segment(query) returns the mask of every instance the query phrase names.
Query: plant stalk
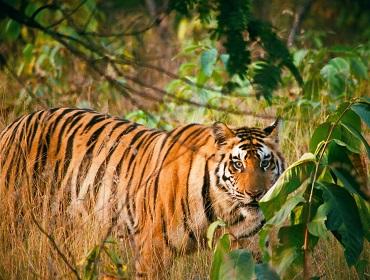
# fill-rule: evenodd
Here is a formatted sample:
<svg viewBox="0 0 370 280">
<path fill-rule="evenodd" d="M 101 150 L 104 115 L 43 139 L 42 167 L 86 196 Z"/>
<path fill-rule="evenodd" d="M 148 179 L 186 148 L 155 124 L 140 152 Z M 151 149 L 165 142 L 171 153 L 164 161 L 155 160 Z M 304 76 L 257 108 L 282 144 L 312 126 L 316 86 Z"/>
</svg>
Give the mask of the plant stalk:
<svg viewBox="0 0 370 280">
<path fill-rule="evenodd" d="M 325 153 L 327 147 L 330 142 L 330 138 L 335 128 L 343 117 L 346 112 L 350 109 L 353 104 L 357 102 L 357 98 L 350 102 L 349 104 L 344 110 L 339 117 L 333 124 L 330 129 L 329 133 L 321 149 L 319 157 L 317 161 L 316 161 L 314 174 L 312 180 L 309 199 L 308 202 L 308 213 L 305 227 L 304 240 L 303 251 L 304 249 L 304 260 L 303 275 L 303 279 L 307 280 L 310 279 L 310 273 L 309 262 L 310 254 L 308 246 L 309 240 L 309 235 L 308 226 L 307 226 L 311 219 L 311 209 L 312 201 L 314 186 L 317 180 L 320 164 L 323 157 Z"/>
</svg>

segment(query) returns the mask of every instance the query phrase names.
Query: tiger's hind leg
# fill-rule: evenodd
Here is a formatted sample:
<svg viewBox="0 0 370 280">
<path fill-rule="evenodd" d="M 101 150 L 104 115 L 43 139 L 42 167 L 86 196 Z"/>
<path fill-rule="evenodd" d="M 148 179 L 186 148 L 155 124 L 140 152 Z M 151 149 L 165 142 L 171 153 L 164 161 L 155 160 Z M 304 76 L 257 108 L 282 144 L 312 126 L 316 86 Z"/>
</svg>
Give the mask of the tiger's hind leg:
<svg viewBox="0 0 370 280">
<path fill-rule="evenodd" d="M 135 239 L 135 247 L 134 247 L 136 255 L 135 264 L 136 279 L 167 279 L 166 275 L 168 272 L 169 267 L 171 267 L 172 262 L 175 255 L 173 251 L 166 245 L 164 240 L 161 235 L 154 235 L 154 230 L 152 228 L 147 231 L 143 230 L 142 234 L 138 234 Z"/>
</svg>

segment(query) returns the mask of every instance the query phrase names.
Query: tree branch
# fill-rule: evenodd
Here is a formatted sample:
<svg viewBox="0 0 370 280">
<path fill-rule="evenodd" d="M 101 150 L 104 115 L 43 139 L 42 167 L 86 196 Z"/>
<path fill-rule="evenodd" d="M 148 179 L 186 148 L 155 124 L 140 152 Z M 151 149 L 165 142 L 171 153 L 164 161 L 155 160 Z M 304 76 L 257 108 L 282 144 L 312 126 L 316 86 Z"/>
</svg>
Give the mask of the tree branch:
<svg viewBox="0 0 370 280">
<path fill-rule="evenodd" d="M 315 0 L 305 0 L 302 5 L 298 9 L 297 13 L 295 15 L 293 23 L 287 42 L 288 47 L 290 47 L 294 44 L 296 37 L 299 32 L 301 28 L 302 23 L 307 15 L 312 5 Z"/>
</svg>

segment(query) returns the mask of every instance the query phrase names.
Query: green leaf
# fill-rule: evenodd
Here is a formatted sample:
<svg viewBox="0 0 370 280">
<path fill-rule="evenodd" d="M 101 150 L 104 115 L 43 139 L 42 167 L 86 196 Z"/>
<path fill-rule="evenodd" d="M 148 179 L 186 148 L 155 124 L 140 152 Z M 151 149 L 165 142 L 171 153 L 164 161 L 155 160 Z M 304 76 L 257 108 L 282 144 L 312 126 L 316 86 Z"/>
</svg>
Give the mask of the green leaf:
<svg viewBox="0 0 370 280">
<path fill-rule="evenodd" d="M 367 80 L 368 78 L 368 69 L 367 67 L 359 57 L 354 57 L 350 59 L 350 63 L 352 72 L 356 78 L 361 79 Z"/>
<path fill-rule="evenodd" d="M 258 96 L 263 96 L 270 104 L 272 97 L 272 92 L 277 89 L 278 86 L 281 81 L 281 68 L 278 67 L 272 64 L 268 61 L 260 61 L 255 64 L 253 82 L 255 88 Z"/>
<path fill-rule="evenodd" d="M 209 77 L 212 75 L 217 58 L 217 50 L 214 48 L 212 48 L 212 49 L 204 51 L 201 55 L 200 60 L 201 67 L 201 71 L 208 77 Z"/>
<path fill-rule="evenodd" d="M 356 271 L 359 278 L 359 280 L 366 280 L 368 275 L 366 275 L 366 268 L 368 267 L 369 263 L 370 262 L 366 259 L 362 259 L 357 262 L 355 266 Z"/>
<path fill-rule="evenodd" d="M 5 30 L 5 37 L 10 40 L 13 41 L 17 39 L 19 37 L 20 33 L 21 27 L 19 23 L 11 19 L 9 19 L 6 25 Z"/>
<path fill-rule="evenodd" d="M 295 195 L 286 201 L 282 207 L 277 211 L 273 217 L 266 222 L 268 224 L 275 225 L 279 225 L 286 221 L 287 217 L 289 216 L 291 212 L 299 203 L 304 202 L 305 202 L 305 199 L 300 195 Z"/>
<path fill-rule="evenodd" d="M 327 80 L 329 86 L 329 90 L 331 94 L 339 95 L 343 93 L 345 89 L 346 81 L 350 74 L 350 65 L 344 58 L 338 57 L 330 60 L 328 64 L 327 64 L 321 69 L 320 73 L 325 80 Z"/>
<path fill-rule="evenodd" d="M 331 128 L 331 124 L 327 122 L 323 122 L 325 123 L 320 124 L 315 130 L 312 136 L 310 141 L 309 148 L 310 152 L 314 153 L 316 150 L 319 143 L 326 140 L 329 134 L 330 128 Z"/>
<path fill-rule="evenodd" d="M 100 246 L 94 246 L 94 247 L 88 254 L 86 258 L 86 263 L 83 268 L 83 274 L 82 279 L 85 280 L 89 280 L 98 279 L 97 264 L 97 262 L 96 261 L 100 253 Z"/>
<path fill-rule="evenodd" d="M 357 205 L 360 216 L 361 222 L 363 226 L 364 231 L 364 235 L 366 239 L 370 242 L 370 203 L 357 196 L 355 196 L 355 200 Z"/>
<path fill-rule="evenodd" d="M 326 223 L 328 209 L 326 204 L 321 204 L 318 208 L 315 215 L 312 219 L 307 225 L 309 232 L 313 235 L 319 237 L 326 238 L 328 235 L 328 231 L 325 225 L 325 221 Z"/>
<path fill-rule="evenodd" d="M 330 143 L 328 151 L 328 164 L 330 169 L 335 175 L 343 184 L 344 187 L 351 193 L 355 193 L 361 196 L 366 200 L 366 195 L 362 192 L 361 184 L 358 180 L 355 166 L 353 165 L 348 152 L 344 147 L 340 146 L 335 143 Z"/>
<path fill-rule="evenodd" d="M 228 234 L 224 234 L 217 242 L 213 256 L 210 275 L 210 279 L 212 280 L 216 280 L 220 279 L 220 268 L 224 260 L 225 255 L 230 251 L 231 241 L 230 243 L 230 238 Z"/>
<path fill-rule="evenodd" d="M 222 54 L 221 53 L 220 58 L 226 69 L 227 69 L 228 65 L 228 63 L 230 56 L 229 54 Z"/>
<path fill-rule="evenodd" d="M 318 151 L 317 148 L 320 142 L 328 140 L 332 140 L 337 142 L 340 145 L 344 146 L 351 151 L 356 153 L 360 153 L 361 140 L 361 135 L 359 132 L 361 128 L 361 122 L 359 117 L 350 110 L 346 111 L 342 116 L 343 109 L 344 110 L 348 107 L 348 103 L 345 103 L 337 109 L 335 113 L 329 117 L 328 121 L 321 124 L 316 128 L 311 138 L 309 146 L 312 153 Z M 342 117 L 338 125 L 336 125 L 332 130 L 333 122 L 337 121 L 340 116 Z M 329 136 L 331 129 L 332 129 L 331 135 Z"/>
<path fill-rule="evenodd" d="M 246 250 L 238 249 L 240 250 L 235 250 L 225 255 L 224 260 L 220 266 L 219 279 L 230 280 L 248 280 L 253 279 L 254 271 L 254 263 L 252 253 Z"/>
<path fill-rule="evenodd" d="M 339 72 L 343 74 L 344 74 L 344 76 L 348 77 L 350 73 L 350 65 L 344 58 L 340 57 L 335 57 L 337 58 L 334 58 L 329 61 L 329 65 L 331 65 Z"/>
<path fill-rule="evenodd" d="M 276 271 L 271 268 L 268 264 L 264 263 L 262 264 L 256 264 L 255 267 L 255 273 L 257 280 L 279 280 L 280 278 Z"/>
<path fill-rule="evenodd" d="M 353 125 L 341 123 L 342 126 L 347 130 L 356 138 L 361 141 L 364 145 L 367 153 L 368 158 L 370 158 L 370 146 L 367 142 L 363 135 L 356 129 L 352 126 Z M 355 152 L 360 153 L 360 151 L 355 151 L 350 149 L 351 151 L 357 153 Z M 348 148 L 350 147 L 346 145 L 347 149 Z"/>
<path fill-rule="evenodd" d="M 305 224 L 296 224 L 298 225 L 286 226 L 279 229 L 278 235 L 279 243 L 277 247 L 273 251 L 272 262 L 274 267 L 283 279 L 291 279 L 295 275 L 302 270 L 303 264 L 303 248 L 305 233 Z M 318 241 L 318 238 L 312 235 L 309 235 L 309 248 L 312 250 Z"/>
<path fill-rule="evenodd" d="M 274 185 L 265 195 L 260 201 L 259 204 L 265 216 L 266 220 L 270 220 L 275 214 L 285 203 L 287 196 L 291 193 L 297 189 L 311 176 L 311 172 L 314 170 L 316 158 L 313 154 L 307 153 L 302 156 L 300 160 L 297 161 L 287 168 Z"/>
<path fill-rule="evenodd" d="M 353 105 L 352 105 L 351 109 L 363 120 L 368 127 L 370 127 L 370 103 L 368 102 L 360 102 L 362 103 L 357 103 Z"/>
<path fill-rule="evenodd" d="M 214 234 L 216 230 L 218 227 L 222 227 L 226 226 L 225 222 L 221 220 L 217 220 L 210 225 L 207 230 L 207 238 L 208 242 L 207 242 L 210 249 L 212 249 L 213 240 Z"/>
<path fill-rule="evenodd" d="M 360 218 L 354 198 L 343 188 L 337 185 L 329 183 L 320 183 L 323 187 L 323 196 L 328 212 L 326 226 L 334 235 L 343 246 L 346 260 L 349 265 L 354 265 L 359 257 L 363 248 L 363 243 L 364 235 Z"/>
</svg>

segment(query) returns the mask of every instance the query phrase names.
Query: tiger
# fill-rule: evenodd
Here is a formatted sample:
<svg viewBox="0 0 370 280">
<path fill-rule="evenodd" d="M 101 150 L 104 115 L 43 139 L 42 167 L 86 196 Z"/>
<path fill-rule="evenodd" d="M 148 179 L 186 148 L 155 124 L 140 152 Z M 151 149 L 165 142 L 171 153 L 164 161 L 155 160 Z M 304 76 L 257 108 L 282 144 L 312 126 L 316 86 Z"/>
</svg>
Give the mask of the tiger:
<svg viewBox="0 0 370 280">
<path fill-rule="evenodd" d="M 100 220 L 109 222 L 127 231 L 133 243 L 135 255 L 134 266 L 136 278 L 150 279 L 160 275 L 160 268 L 166 267 L 177 254 L 192 252 L 204 243 L 208 226 L 217 219 L 224 221 L 231 236 L 239 240 L 249 238 L 258 232 L 264 224 L 264 217 L 258 202 L 277 180 L 284 170 L 285 162 L 279 147 L 279 118 L 266 128 L 247 127 L 231 128 L 222 122 L 206 125 L 192 123 L 175 128 L 170 131 L 148 128 L 140 124 L 89 109 L 67 108 L 56 108 L 37 111 L 19 118 L 5 128 L 0 134 L 0 193 L 12 192 L 21 193 L 25 185 L 38 186 L 41 180 L 47 187 L 31 191 L 31 195 L 36 192 L 49 192 L 50 200 L 47 205 L 55 211 L 64 211 L 75 217 L 83 217 L 92 213 Z"/>
</svg>

